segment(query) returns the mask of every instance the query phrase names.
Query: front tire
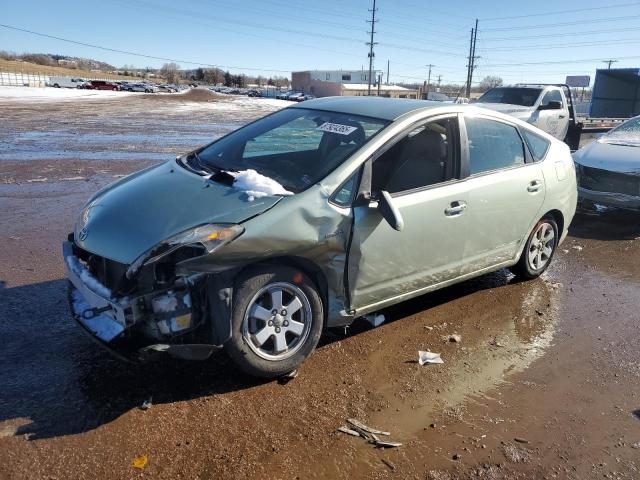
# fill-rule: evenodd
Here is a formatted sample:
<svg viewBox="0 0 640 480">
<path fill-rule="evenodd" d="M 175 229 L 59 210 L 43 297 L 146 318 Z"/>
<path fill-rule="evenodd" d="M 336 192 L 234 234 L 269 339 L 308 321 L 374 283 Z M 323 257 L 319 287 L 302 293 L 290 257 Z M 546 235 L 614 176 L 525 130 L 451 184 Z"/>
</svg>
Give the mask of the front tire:
<svg viewBox="0 0 640 480">
<path fill-rule="evenodd" d="M 518 277 L 525 279 L 533 279 L 539 277 L 548 267 L 551 262 L 560 238 L 556 221 L 552 216 L 545 216 L 535 226 L 526 243 L 519 260 L 515 266 L 511 267 L 511 271 Z"/>
<path fill-rule="evenodd" d="M 252 269 L 241 275 L 236 284 L 231 322 L 232 330 L 231 338 L 225 345 L 226 352 L 242 370 L 251 375 L 268 378 L 281 376 L 297 368 L 314 350 L 321 335 L 323 324 L 323 305 L 314 283 L 303 273 L 295 268 L 274 266 Z"/>
</svg>

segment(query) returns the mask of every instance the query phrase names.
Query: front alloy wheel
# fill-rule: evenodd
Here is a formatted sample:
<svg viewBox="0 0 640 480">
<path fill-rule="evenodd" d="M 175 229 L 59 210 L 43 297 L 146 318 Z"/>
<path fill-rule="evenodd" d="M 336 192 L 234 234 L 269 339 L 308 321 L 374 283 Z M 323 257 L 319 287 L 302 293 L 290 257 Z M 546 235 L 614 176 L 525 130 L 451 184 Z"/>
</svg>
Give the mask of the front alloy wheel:
<svg viewBox="0 0 640 480">
<path fill-rule="evenodd" d="M 323 306 L 315 284 L 299 269 L 280 266 L 252 268 L 242 274 L 236 282 L 231 323 L 232 330 L 230 339 L 225 344 L 226 351 L 242 370 L 252 375 L 263 377 L 277 377 L 294 370 L 311 354 L 318 342 L 322 331 L 323 319 Z"/>
<path fill-rule="evenodd" d="M 242 329 L 243 338 L 250 348 L 260 357 L 269 360 L 281 360 L 292 356 L 301 348 L 309 334 L 312 318 L 310 302 L 302 289 L 291 283 L 279 282 L 264 286 L 255 295 L 246 311 Z"/>
</svg>

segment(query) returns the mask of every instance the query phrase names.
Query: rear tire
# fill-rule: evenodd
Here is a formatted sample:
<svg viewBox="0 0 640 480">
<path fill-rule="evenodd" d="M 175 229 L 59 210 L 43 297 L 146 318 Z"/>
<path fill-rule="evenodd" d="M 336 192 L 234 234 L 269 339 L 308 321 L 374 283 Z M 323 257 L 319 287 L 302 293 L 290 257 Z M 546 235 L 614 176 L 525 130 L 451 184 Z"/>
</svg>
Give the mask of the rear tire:
<svg viewBox="0 0 640 480">
<path fill-rule="evenodd" d="M 225 350 L 238 366 L 248 374 L 265 378 L 271 378 L 281 376 L 297 368 L 314 350 L 322 333 L 323 321 L 323 305 L 314 283 L 300 270 L 289 267 L 272 266 L 251 269 L 240 276 L 236 282 L 231 323 L 232 330 L 230 339 L 225 345 Z"/>
<path fill-rule="evenodd" d="M 557 223 L 552 216 L 548 215 L 540 220 L 533 229 L 527 241 L 517 264 L 509 269 L 518 277 L 524 279 L 533 279 L 538 277 L 547 269 L 551 262 L 557 248 L 560 237 L 559 236 Z"/>
</svg>

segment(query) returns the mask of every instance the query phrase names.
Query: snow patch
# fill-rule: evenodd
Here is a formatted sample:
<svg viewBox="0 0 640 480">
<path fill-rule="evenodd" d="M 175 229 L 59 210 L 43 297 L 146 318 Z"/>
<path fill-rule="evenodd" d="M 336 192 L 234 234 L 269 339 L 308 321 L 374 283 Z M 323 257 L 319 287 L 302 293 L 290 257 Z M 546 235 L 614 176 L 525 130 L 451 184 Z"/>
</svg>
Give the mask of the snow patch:
<svg viewBox="0 0 640 480">
<path fill-rule="evenodd" d="M 67 88 L 39 87 L 0 86 L 0 100 L 5 101 L 49 101 L 72 100 L 80 98 L 86 98 L 103 99 L 128 96 L 137 94 L 132 92 L 105 90 L 91 90 Z"/>
<path fill-rule="evenodd" d="M 79 276 L 84 285 L 85 285 L 92 291 L 105 299 L 112 300 L 112 291 L 106 287 L 90 273 L 77 257 L 70 255 L 67 258 L 67 263 L 74 273 Z"/>
<path fill-rule="evenodd" d="M 285 189 L 282 185 L 272 178 L 265 176 L 252 169 L 235 172 L 228 172 L 236 178 L 233 183 L 233 187 L 246 193 L 249 201 L 253 201 L 257 198 L 261 198 L 266 196 L 279 195 L 293 195 L 293 193 Z"/>
</svg>

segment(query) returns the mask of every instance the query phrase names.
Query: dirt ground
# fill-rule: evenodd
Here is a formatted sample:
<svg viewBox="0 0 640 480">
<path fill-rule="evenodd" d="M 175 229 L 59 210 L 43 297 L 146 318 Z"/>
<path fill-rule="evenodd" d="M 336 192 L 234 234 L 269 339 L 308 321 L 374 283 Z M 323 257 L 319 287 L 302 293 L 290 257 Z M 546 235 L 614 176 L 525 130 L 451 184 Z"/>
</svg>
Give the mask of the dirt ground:
<svg viewBox="0 0 640 480">
<path fill-rule="evenodd" d="M 203 363 L 164 361 L 139 366 L 125 365 L 101 350 L 74 325 L 68 309 L 60 248 L 84 201 L 99 188 L 122 175 L 186 151 L 281 105 L 252 99 L 169 100 L 138 98 L 25 103 L 0 101 L 4 121 L 0 137 L 0 479 L 244 478 L 421 479 L 639 479 L 640 471 L 640 215 L 619 212 L 576 216 L 569 235 L 544 278 L 520 284 L 505 270 L 415 299 L 384 311 L 387 322 L 376 329 L 361 321 L 345 331 L 328 331 L 317 350 L 290 383 L 257 380 L 241 373 L 222 353 Z M 392 433 L 390 438 L 403 444 L 397 449 L 377 449 L 360 439 L 336 431 L 349 417 Z M 440 352 L 445 364 L 421 366 L 417 363 L 418 349 Z M 134 458 L 146 456 L 144 469 L 133 468 Z M 150 398 L 153 406 L 144 411 L 139 407 Z M 450 334 L 459 334 L 461 342 L 448 341 Z"/>
</svg>

